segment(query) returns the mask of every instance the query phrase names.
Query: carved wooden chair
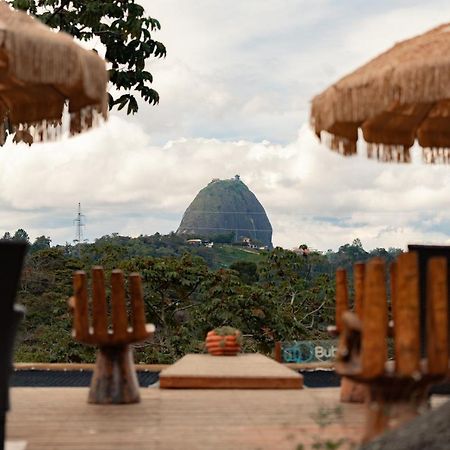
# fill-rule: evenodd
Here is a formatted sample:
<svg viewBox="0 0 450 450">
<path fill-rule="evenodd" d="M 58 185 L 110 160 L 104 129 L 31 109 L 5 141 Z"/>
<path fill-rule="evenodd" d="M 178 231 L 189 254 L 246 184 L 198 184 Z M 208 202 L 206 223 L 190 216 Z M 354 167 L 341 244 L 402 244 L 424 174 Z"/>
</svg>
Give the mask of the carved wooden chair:
<svg viewBox="0 0 450 450">
<path fill-rule="evenodd" d="M 396 262 L 391 265 L 390 272 L 391 279 L 390 288 L 393 317 L 393 342 L 394 360 L 388 360 L 388 311 L 385 262 L 378 257 L 365 264 L 363 287 L 362 315 L 363 321 L 354 313 L 347 311 L 342 314 L 341 336 L 336 365 L 336 371 L 341 375 L 369 386 L 369 393 L 365 435 L 364 440 L 368 441 L 388 429 L 394 428 L 417 415 L 420 411 L 428 406 L 427 391 L 430 385 L 444 379 L 449 368 L 448 329 L 447 260 L 441 257 L 428 260 L 427 275 L 426 320 L 425 335 L 421 339 L 427 344 L 421 352 L 419 281 L 419 267 L 417 253 L 409 252 L 399 256 Z"/>
<path fill-rule="evenodd" d="M 82 271 L 75 272 L 73 279 L 74 295 L 70 300 L 74 318 L 73 336 L 80 342 L 98 347 L 96 362 L 89 393 L 88 402 L 101 404 L 114 403 L 135 403 L 140 401 L 139 388 L 133 360 L 132 349 L 130 344 L 143 341 L 153 335 L 154 325 L 145 323 L 145 316 L 143 294 L 140 275 L 134 272 L 129 276 L 130 308 L 130 325 L 128 319 L 124 273 L 120 270 L 113 270 L 111 277 L 111 319 L 109 324 L 104 272 L 102 268 L 97 266 L 92 269 L 92 300 L 91 305 L 88 298 L 88 285 L 86 273 Z M 89 310 L 91 310 L 91 321 L 89 317 Z"/>
</svg>

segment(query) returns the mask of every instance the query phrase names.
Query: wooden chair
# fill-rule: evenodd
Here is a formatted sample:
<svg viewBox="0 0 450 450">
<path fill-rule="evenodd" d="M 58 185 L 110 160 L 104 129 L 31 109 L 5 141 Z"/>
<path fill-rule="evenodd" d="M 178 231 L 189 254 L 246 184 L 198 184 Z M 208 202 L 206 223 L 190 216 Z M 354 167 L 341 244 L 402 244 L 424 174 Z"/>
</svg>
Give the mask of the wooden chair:
<svg viewBox="0 0 450 450">
<path fill-rule="evenodd" d="M 419 280 L 419 267 L 417 254 L 413 252 L 401 254 L 390 270 L 391 281 L 390 285 L 393 319 L 394 360 L 388 360 L 388 310 L 385 262 L 378 257 L 365 264 L 363 288 L 362 314 L 363 320 L 354 313 L 347 311 L 342 314 L 341 336 L 336 365 L 336 371 L 341 375 L 369 386 L 369 394 L 365 435 L 364 440 L 368 441 L 388 429 L 394 428 L 417 415 L 420 411 L 428 406 L 427 391 L 430 385 L 444 379 L 449 367 L 447 281 L 447 260 L 441 257 L 428 260 L 427 277 L 426 322 L 426 353 L 421 355 Z"/>
<path fill-rule="evenodd" d="M 24 309 L 19 305 L 15 304 L 16 293 L 21 274 L 22 266 L 28 245 L 24 242 L 8 240 L 2 240 L 0 243 L 0 283 L 1 287 L 0 310 L 0 450 L 4 449 L 6 413 L 9 408 L 9 380 L 12 369 L 14 341 L 19 324 L 24 314 Z"/>
<path fill-rule="evenodd" d="M 129 327 L 126 302 L 124 273 L 120 270 L 113 270 L 111 277 L 111 327 L 108 323 L 108 308 L 105 291 L 105 280 L 103 268 L 97 266 L 92 269 L 92 302 L 89 306 L 87 277 L 84 271 L 76 271 L 73 278 L 74 296 L 69 299 L 74 318 L 74 327 L 73 332 L 74 338 L 80 342 L 98 347 L 96 362 L 89 393 L 88 402 L 101 404 L 116 403 L 135 403 L 140 401 L 139 388 L 133 361 L 132 349 L 129 344 L 146 340 L 154 333 L 154 326 L 145 322 L 145 316 L 143 294 L 140 274 L 132 273 L 129 277 L 131 323 Z M 89 318 L 89 309 L 92 313 L 91 325 Z"/>
</svg>

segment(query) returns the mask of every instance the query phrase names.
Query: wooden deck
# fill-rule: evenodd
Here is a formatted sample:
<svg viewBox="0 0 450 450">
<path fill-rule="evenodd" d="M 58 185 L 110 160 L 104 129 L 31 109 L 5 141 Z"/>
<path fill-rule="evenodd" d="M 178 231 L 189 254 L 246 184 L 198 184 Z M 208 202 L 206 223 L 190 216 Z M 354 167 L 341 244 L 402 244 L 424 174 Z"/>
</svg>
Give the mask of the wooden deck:
<svg viewBox="0 0 450 450">
<path fill-rule="evenodd" d="M 338 400 L 339 390 L 334 388 L 294 390 L 179 390 L 152 388 L 141 389 L 142 403 L 133 405 L 115 406 L 88 405 L 86 401 L 88 391 L 84 388 L 12 388 L 12 409 L 8 419 L 8 440 L 28 440 L 27 450 L 138 450 L 142 449 L 161 450 L 219 450 L 223 449 L 294 450 L 301 443 L 306 449 L 318 439 L 322 442 L 346 437 L 355 443 L 361 434 L 364 418 L 363 405 L 339 405 Z"/>
</svg>

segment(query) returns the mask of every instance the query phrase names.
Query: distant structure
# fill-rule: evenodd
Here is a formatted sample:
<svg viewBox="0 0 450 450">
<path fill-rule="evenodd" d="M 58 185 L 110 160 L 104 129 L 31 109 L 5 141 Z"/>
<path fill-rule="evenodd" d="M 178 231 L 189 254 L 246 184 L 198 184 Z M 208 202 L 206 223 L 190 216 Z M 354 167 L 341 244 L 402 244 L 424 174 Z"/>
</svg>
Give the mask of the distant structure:
<svg viewBox="0 0 450 450">
<path fill-rule="evenodd" d="M 215 178 L 204 188 L 198 193 L 185 212 L 177 232 L 178 235 L 195 238 L 207 238 L 215 242 L 225 241 L 246 243 L 251 242 L 258 246 L 272 248 L 272 227 L 263 207 L 256 197 L 241 180 L 239 174 L 230 179 L 222 180 Z"/>
<path fill-rule="evenodd" d="M 85 227 L 85 225 L 84 221 L 85 217 L 81 212 L 81 205 L 82 204 L 78 203 L 78 211 L 76 219 L 73 221 L 75 225 L 76 229 L 76 235 L 74 240 L 73 241 L 75 245 L 79 244 L 83 242 L 86 242 L 87 240 L 83 238 L 83 227 Z M 78 245 L 78 256 L 80 256 L 80 248 Z"/>
</svg>

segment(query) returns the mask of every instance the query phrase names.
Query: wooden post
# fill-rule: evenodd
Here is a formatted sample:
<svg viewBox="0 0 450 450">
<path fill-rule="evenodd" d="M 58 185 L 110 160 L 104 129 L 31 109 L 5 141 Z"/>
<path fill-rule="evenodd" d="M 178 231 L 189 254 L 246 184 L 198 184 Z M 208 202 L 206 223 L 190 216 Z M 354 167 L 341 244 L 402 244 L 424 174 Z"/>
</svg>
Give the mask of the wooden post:
<svg viewBox="0 0 450 450">
<path fill-rule="evenodd" d="M 143 292 L 141 280 L 141 276 L 137 273 L 132 273 L 129 277 L 129 288 L 131 296 L 131 305 L 132 319 L 131 317 L 133 328 L 132 332 L 134 338 L 138 341 L 145 339 L 147 336 Z"/>
<path fill-rule="evenodd" d="M 282 363 L 282 345 L 280 341 L 276 341 L 275 343 L 274 354 L 274 358 L 276 362 Z"/>
<path fill-rule="evenodd" d="M 348 293 L 347 278 L 347 274 L 345 269 L 339 268 L 336 272 L 336 328 L 338 333 L 342 332 L 343 328 L 343 324 L 342 319 L 343 315 L 349 308 Z"/>
<path fill-rule="evenodd" d="M 92 289 L 93 293 L 92 302 L 92 309 L 93 329 L 94 335 L 102 339 L 106 339 L 108 332 L 107 305 L 105 290 L 105 281 L 103 269 L 96 265 L 92 270 L 93 284 Z"/>
<path fill-rule="evenodd" d="M 380 258 L 375 258 L 367 263 L 364 285 L 363 316 L 365 319 L 362 333 L 361 348 L 361 377 L 370 379 L 384 374 L 385 363 L 387 359 L 387 301 L 385 279 L 385 262 Z"/>
<path fill-rule="evenodd" d="M 427 332 L 427 348 L 428 374 L 433 375 L 443 375 L 447 373 L 449 364 L 448 331 L 448 290 L 447 267 L 447 261 L 445 257 L 429 258 L 428 264 L 427 277 L 427 322 L 426 326 Z"/>
<path fill-rule="evenodd" d="M 355 312 L 360 319 L 363 320 L 363 307 L 364 289 L 365 267 L 365 263 L 356 263 L 354 266 L 354 296 Z"/>
<path fill-rule="evenodd" d="M 78 340 L 83 340 L 87 338 L 89 334 L 88 307 L 87 279 L 85 271 L 77 271 L 74 275 L 73 280 L 74 296 L 75 300 L 74 309 L 74 326 L 75 338 Z"/>
<path fill-rule="evenodd" d="M 111 276 L 111 301 L 112 323 L 114 334 L 117 340 L 122 341 L 126 341 L 127 337 L 128 321 L 125 298 L 125 281 L 123 272 L 120 270 L 113 270 Z"/>
<path fill-rule="evenodd" d="M 396 287 L 395 291 L 394 315 L 395 319 L 394 328 L 395 370 L 399 376 L 413 376 L 419 373 L 420 355 L 419 291 L 419 275 L 417 254 L 412 252 L 399 255 L 397 262 Z"/>
</svg>

